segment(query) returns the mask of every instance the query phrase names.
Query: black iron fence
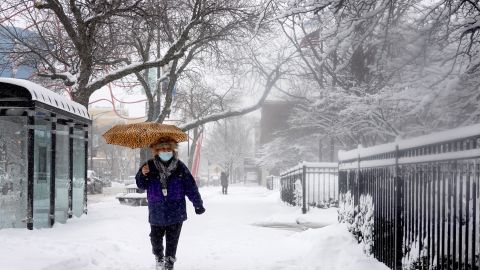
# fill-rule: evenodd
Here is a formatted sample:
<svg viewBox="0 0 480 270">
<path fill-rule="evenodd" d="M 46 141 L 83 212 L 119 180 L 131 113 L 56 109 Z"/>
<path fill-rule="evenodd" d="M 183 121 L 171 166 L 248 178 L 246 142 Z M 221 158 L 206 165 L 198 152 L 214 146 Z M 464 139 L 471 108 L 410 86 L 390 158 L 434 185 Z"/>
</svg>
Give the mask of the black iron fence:
<svg viewBox="0 0 480 270">
<path fill-rule="evenodd" d="M 281 200 L 293 206 L 302 206 L 302 212 L 305 214 L 310 207 L 328 207 L 338 204 L 338 163 L 316 163 L 304 162 L 281 174 L 280 181 Z"/>
<path fill-rule="evenodd" d="M 266 177 L 266 181 L 267 189 L 272 190 L 279 190 L 280 188 L 280 176 L 278 176 L 270 175 Z"/>
<path fill-rule="evenodd" d="M 339 152 L 339 163 L 340 207 L 339 218 L 350 223 L 349 228 L 376 258 L 393 269 L 480 269 L 480 179 L 480 125 L 477 125 L 438 133 L 368 148 L 361 148 L 346 152 Z"/>
</svg>

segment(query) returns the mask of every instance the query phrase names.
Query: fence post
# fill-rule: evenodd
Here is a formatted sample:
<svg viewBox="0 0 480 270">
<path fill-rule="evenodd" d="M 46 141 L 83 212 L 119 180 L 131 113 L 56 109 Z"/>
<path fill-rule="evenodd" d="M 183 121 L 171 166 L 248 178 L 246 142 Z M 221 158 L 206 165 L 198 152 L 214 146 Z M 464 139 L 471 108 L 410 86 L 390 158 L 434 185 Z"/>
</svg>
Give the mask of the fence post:
<svg viewBox="0 0 480 270">
<path fill-rule="evenodd" d="M 306 166 L 304 163 L 302 169 L 303 169 L 302 174 L 302 195 L 303 193 L 302 200 L 302 204 L 303 202 L 302 209 L 302 213 L 305 214 L 306 214 L 307 210 L 307 206 L 306 181 Z"/>
<path fill-rule="evenodd" d="M 404 231 L 403 222 L 403 180 L 400 175 L 399 160 L 399 147 L 397 143 L 395 153 L 395 195 L 395 245 L 394 270 L 402 270 L 403 244 L 403 235 Z"/>
</svg>

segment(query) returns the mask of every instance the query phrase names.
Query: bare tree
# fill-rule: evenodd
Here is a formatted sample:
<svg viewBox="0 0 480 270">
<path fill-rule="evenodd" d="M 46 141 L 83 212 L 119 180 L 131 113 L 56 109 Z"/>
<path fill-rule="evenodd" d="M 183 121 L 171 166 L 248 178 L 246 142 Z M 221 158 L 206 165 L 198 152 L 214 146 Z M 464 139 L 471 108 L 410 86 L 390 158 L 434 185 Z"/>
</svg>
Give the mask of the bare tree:
<svg viewBox="0 0 480 270">
<path fill-rule="evenodd" d="M 255 154 L 255 146 L 253 141 L 256 122 L 254 119 L 244 116 L 225 119 L 209 126 L 209 129 L 206 134 L 205 147 L 206 156 L 209 162 L 218 164 L 222 166 L 224 170 L 236 180 L 240 180 L 243 175 L 234 175 L 234 172 L 242 172 L 243 170 L 244 162 L 246 158 L 253 158 Z"/>
<path fill-rule="evenodd" d="M 252 5 L 247 1 L 212 1 L 206 0 L 186 1 L 141 1 L 137 0 L 109 2 L 105 1 L 61 1 L 51 0 L 37 1 L 33 7 L 31 1 L 19 0 L 10 0 L 2 3 L 2 27 L 18 44 L 16 54 L 33 54 L 40 58 L 37 68 L 39 76 L 61 81 L 72 89 L 72 99 L 86 106 L 90 95 L 96 90 L 110 83 L 149 68 L 163 67 L 170 63 L 174 66 L 183 57 L 188 57 L 190 50 L 199 44 L 242 33 L 258 14 L 258 6 Z M 126 44 L 128 33 L 137 30 L 143 31 L 143 26 L 149 24 L 152 20 L 163 26 L 161 33 L 157 33 L 162 42 L 156 50 L 158 54 L 146 59 L 132 57 L 132 44 Z M 21 16 L 31 30 L 34 29 L 39 38 L 32 41 L 24 38 L 6 26 L 14 24 L 13 16 Z M 162 113 L 162 117 L 168 114 L 169 107 L 167 104 Z M 140 25 L 139 30 L 128 25 Z M 166 103 L 171 102 L 167 92 Z M 136 24 L 140 19 L 145 24 Z"/>
<path fill-rule="evenodd" d="M 184 80 L 182 84 L 178 86 L 175 100 L 174 109 L 182 114 L 181 118 L 185 121 L 201 118 L 210 114 L 219 112 L 223 110 L 223 104 L 226 96 L 215 93 L 215 89 L 208 87 L 196 73 L 190 75 L 188 80 Z M 191 167 L 193 163 L 193 158 L 195 154 L 196 145 L 199 138 L 204 131 L 203 125 L 193 128 L 193 133 L 192 140 L 189 151 L 190 155 L 188 161 L 188 166 Z"/>
<path fill-rule="evenodd" d="M 399 0 L 380 1 L 303 1 L 275 2 L 279 14 L 277 18 L 285 35 L 296 51 L 297 72 L 291 76 L 289 86 L 281 89 L 288 99 L 296 101 L 297 108 L 290 121 L 292 133 L 303 133 L 307 136 L 316 135 L 322 144 L 330 142 L 325 137 L 335 138 L 335 143 L 347 148 L 360 144 L 370 145 L 391 140 L 397 136 L 410 136 L 458 125 L 477 122 L 479 118 L 478 90 L 477 58 L 473 52 L 478 49 L 476 19 L 479 10 L 475 1 L 435 1 L 426 5 L 418 5 L 419 1 Z"/>
</svg>

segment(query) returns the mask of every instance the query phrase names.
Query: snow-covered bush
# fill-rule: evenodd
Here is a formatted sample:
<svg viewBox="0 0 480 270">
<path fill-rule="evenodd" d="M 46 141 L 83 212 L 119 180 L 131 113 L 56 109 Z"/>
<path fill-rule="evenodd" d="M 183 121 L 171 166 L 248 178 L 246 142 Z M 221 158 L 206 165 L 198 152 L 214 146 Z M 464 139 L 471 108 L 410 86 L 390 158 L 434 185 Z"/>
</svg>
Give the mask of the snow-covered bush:
<svg viewBox="0 0 480 270">
<path fill-rule="evenodd" d="M 297 179 L 294 184 L 294 201 L 296 206 L 302 206 L 303 202 L 303 191 L 301 179 Z"/>
<path fill-rule="evenodd" d="M 355 224 L 354 222 L 355 227 L 360 233 L 358 240 L 362 243 L 365 254 L 371 254 L 373 246 L 374 220 L 374 210 L 373 199 L 371 195 L 362 195 L 360 198 L 359 212 L 355 215 Z"/>
<path fill-rule="evenodd" d="M 470 260 L 466 262 L 464 260 L 460 266 L 458 259 L 458 253 L 456 259 L 454 259 L 453 255 L 444 255 L 439 258 L 435 256 L 433 264 L 430 264 L 428 257 L 428 242 L 426 237 L 423 241 L 422 249 L 420 246 L 420 242 L 418 236 L 413 243 L 404 246 L 404 252 L 402 260 L 402 269 L 413 270 L 431 269 L 432 270 L 447 269 L 445 270 L 464 269 L 480 269 L 476 266 L 480 264 L 480 255 L 478 254 L 475 255 L 475 260 L 473 267 Z M 462 253 L 462 257 L 465 257 L 467 251 L 464 249 Z M 432 245 L 436 245 L 436 243 L 432 243 Z"/>
<path fill-rule="evenodd" d="M 280 190 L 281 200 L 284 202 L 291 204 L 293 203 L 293 192 L 292 192 L 289 187 L 288 189 L 288 185 L 287 181 L 282 181 L 281 184 L 281 192 Z"/>
<path fill-rule="evenodd" d="M 360 199 L 360 203 L 358 206 L 354 206 L 354 199 L 349 190 L 348 192 L 342 195 L 342 198 L 339 204 L 339 210 L 338 212 L 339 222 L 346 223 L 348 224 L 348 229 L 362 245 L 365 253 L 372 254 L 374 226 L 374 208 L 372 196 L 368 195 L 361 195 Z"/>
<path fill-rule="evenodd" d="M 289 183 L 285 181 L 281 183 L 281 189 L 280 193 L 281 197 L 281 200 L 290 204 L 293 206 L 302 206 L 303 204 L 303 195 L 301 179 L 297 179 L 293 184 L 293 189 L 291 188 Z"/>
<path fill-rule="evenodd" d="M 338 214 L 338 219 L 340 223 L 342 223 L 353 224 L 355 212 L 354 211 L 354 204 L 353 197 L 350 192 L 349 190 L 347 193 L 343 194 L 340 195 L 340 200 Z"/>
<path fill-rule="evenodd" d="M 425 262 L 426 260 L 426 256 L 423 256 L 426 250 L 425 246 L 421 251 L 420 248 L 420 244 L 418 236 L 413 243 L 410 244 L 405 246 L 405 252 L 402 261 L 403 269 L 413 270 L 416 269 L 423 269 L 422 266 Z"/>
</svg>

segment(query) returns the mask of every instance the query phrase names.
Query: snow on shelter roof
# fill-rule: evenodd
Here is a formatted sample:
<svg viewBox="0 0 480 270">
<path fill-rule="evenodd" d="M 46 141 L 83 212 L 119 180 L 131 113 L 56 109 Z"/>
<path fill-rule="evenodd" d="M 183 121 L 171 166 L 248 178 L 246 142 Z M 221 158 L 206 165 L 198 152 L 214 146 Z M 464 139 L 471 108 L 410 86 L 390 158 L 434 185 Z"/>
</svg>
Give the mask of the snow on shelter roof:
<svg viewBox="0 0 480 270">
<path fill-rule="evenodd" d="M 85 106 L 82 105 L 56 93 L 42 86 L 27 80 L 12 78 L 0 78 L 0 83 L 4 83 L 19 86 L 29 91 L 31 95 L 31 99 L 57 108 L 61 110 L 66 111 L 86 119 L 89 119 L 88 111 Z"/>
</svg>

